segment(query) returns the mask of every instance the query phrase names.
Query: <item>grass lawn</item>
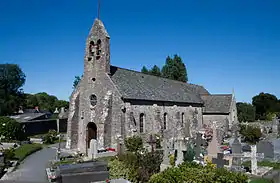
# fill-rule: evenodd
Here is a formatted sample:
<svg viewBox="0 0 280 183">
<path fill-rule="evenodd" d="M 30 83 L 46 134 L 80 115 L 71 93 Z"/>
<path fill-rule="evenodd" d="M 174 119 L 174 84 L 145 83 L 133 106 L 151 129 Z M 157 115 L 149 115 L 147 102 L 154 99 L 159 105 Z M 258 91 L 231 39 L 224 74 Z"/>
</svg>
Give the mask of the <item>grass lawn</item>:
<svg viewBox="0 0 280 183">
<path fill-rule="evenodd" d="M 42 145 L 40 144 L 25 144 L 19 147 L 20 148 L 15 149 L 15 157 L 13 157 L 19 161 L 19 162 L 23 161 L 26 157 L 37 151 L 42 149 Z"/>
<path fill-rule="evenodd" d="M 257 166 L 262 166 L 271 167 L 276 170 L 280 169 L 280 163 L 274 162 L 265 161 L 262 161 L 257 163 L 259 165 Z M 242 163 L 244 166 L 251 166 L 251 162 L 249 161 Z"/>
<path fill-rule="evenodd" d="M 255 179 L 249 182 L 252 183 L 273 183 L 273 181 L 265 179 L 259 178 L 260 179 Z"/>
</svg>

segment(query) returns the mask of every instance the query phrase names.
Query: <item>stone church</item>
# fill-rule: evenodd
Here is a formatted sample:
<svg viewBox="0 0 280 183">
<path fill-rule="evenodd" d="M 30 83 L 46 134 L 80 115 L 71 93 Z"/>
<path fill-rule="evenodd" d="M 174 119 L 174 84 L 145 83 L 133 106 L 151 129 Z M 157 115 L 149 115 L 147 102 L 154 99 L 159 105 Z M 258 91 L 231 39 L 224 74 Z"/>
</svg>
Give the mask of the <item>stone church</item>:
<svg viewBox="0 0 280 183">
<path fill-rule="evenodd" d="M 98 148 L 115 147 L 119 138 L 123 139 L 129 136 L 137 134 L 145 138 L 150 134 L 158 134 L 164 132 L 170 136 L 176 136 L 178 128 L 187 128 L 187 134 L 192 137 L 206 125 L 211 125 L 214 121 L 217 122 L 221 131 L 226 132 L 237 122 L 236 102 L 233 94 L 226 94 L 212 95 L 202 86 L 177 81 L 145 74 L 139 72 L 118 67 L 111 65 L 110 56 L 110 38 L 102 22 L 98 19 L 96 19 L 91 29 L 87 39 L 84 60 L 84 73 L 82 78 L 78 85 L 71 95 L 67 131 L 67 148 L 79 150 L 80 152 L 87 153 L 91 139 L 96 139 L 98 143 Z"/>
</svg>

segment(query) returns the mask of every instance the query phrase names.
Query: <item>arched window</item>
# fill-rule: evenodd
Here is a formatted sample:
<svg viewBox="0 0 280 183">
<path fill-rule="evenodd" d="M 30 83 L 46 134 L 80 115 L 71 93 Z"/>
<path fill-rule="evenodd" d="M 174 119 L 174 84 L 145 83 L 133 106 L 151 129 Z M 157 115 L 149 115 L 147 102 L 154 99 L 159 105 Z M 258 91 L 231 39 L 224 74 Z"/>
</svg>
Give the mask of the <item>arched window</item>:
<svg viewBox="0 0 280 183">
<path fill-rule="evenodd" d="M 164 113 L 164 117 L 163 128 L 164 130 L 167 129 L 167 113 Z"/>
<path fill-rule="evenodd" d="M 95 45 L 93 41 L 90 41 L 89 48 L 89 54 L 90 56 L 94 56 L 94 51 L 95 53 L 94 49 L 96 49 L 94 47 Z"/>
<path fill-rule="evenodd" d="M 140 129 L 140 133 L 143 133 L 144 131 L 144 113 L 142 113 L 141 112 L 139 121 Z"/>
<path fill-rule="evenodd" d="M 181 124 L 183 127 L 184 123 L 184 113 L 180 114 L 182 115 L 181 118 Z"/>
<path fill-rule="evenodd" d="M 101 42 L 100 38 L 97 42 L 96 51 L 96 56 L 97 54 L 96 59 L 99 59 L 101 56 Z"/>
<path fill-rule="evenodd" d="M 90 103 L 93 108 L 97 103 L 97 99 L 96 95 L 92 94 L 91 96 L 90 94 Z"/>
</svg>

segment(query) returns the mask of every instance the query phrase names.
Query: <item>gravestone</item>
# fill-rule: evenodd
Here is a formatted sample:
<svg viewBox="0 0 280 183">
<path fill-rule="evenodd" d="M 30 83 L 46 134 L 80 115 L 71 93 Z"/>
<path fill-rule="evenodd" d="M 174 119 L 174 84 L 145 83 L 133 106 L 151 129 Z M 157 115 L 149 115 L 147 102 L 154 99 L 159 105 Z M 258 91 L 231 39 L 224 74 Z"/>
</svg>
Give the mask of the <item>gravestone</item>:
<svg viewBox="0 0 280 183">
<path fill-rule="evenodd" d="M 59 165 L 56 173 L 58 178 L 57 178 L 56 182 L 59 183 L 75 183 L 79 182 L 84 183 L 88 183 L 100 181 L 103 181 L 109 178 L 109 172 L 107 167 L 107 163 L 99 161 L 94 161 L 92 162 L 88 162 L 84 163 L 74 164 Z"/>
<path fill-rule="evenodd" d="M 241 166 L 241 161 L 242 149 L 242 145 L 239 140 L 237 136 L 236 136 L 232 144 L 232 156 L 233 154 L 232 162 L 232 166 Z"/>
<path fill-rule="evenodd" d="M 151 152 L 154 152 L 156 145 L 156 140 L 155 136 L 151 134 L 149 137 L 149 139 L 147 143 L 149 144 L 151 148 Z"/>
<path fill-rule="evenodd" d="M 163 161 L 160 166 L 160 171 L 163 171 L 167 168 L 171 166 L 170 163 L 169 155 L 170 151 L 168 145 L 168 141 L 165 137 L 163 140 Z"/>
<path fill-rule="evenodd" d="M 219 168 L 224 168 L 224 165 L 229 165 L 229 160 L 222 159 L 224 158 L 224 154 L 222 153 L 218 153 L 217 156 L 217 158 L 213 158 L 212 161 L 213 164 L 216 164 L 216 167 Z"/>
<path fill-rule="evenodd" d="M 182 131 L 183 133 L 182 128 L 179 132 L 178 137 L 176 140 L 176 144 L 177 156 L 176 163 L 175 161 L 176 166 L 182 163 L 183 163 L 184 159 L 184 151 L 188 150 L 187 149 L 186 145 L 187 139 L 184 137 Z"/>
<path fill-rule="evenodd" d="M 91 139 L 90 142 L 89 155 L 88 153 L 89 158 L 96 159 L 97 157 L 98 150 L 97 147 L 97 140 L 95 139 Z"/>
<path fill-rule="evenodd" d="M 274 159 L 274 144 L 273 146 L 272 142 L 266 140 L 258 142 L 257 147 L 257 153 L 262 153 L 264 154 L 264 158 L 269 159 Z"/>
<path fill-rule="evenodd" d="M 200 158 L 201 150 L 201 146 L 205 146 L 206 145 L 206 141 L 202 138 L 202 134 L 201 133 L 197 133 L 196 135 L 195 144 L 195 149 L 194 147 L 195 153 L 195 158 L 198 159 Z"/>
<path fill-rule="evenodd" d="M 207 148 L 207 150 L 208 156 L 213 157 L 218 156 L 216 155 L 222 151 L 219 148 L 220 144 L 218 142 L 217 137 L 217 133 L 215 123 L 213 126 L 213 134 L 212 139 Z"/>
</svg>

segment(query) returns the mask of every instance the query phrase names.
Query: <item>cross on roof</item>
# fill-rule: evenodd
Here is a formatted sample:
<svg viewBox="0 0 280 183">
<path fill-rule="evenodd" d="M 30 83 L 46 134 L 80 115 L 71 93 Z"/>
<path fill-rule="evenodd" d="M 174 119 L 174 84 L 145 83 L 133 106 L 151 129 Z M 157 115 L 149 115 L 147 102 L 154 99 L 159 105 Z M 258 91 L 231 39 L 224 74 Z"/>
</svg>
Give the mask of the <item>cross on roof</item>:
<svg viewBox="0 0 280 183">
<path fill-rule="evenodd" d="M 224 168 L 224 165 L 229 165 L 229 160 L 222 159 L 224 158 L 224 154 L 222 153 L 218 153 L 217 156 L 217 158 L 213 158 L 212 161 L 213 164 L 216 164 L 217 168 Z"/>
<path fill-rule="evenodd" d="M 100 21 L 100 0 L 98 0 L 98 18 Z"/>
</svg>

